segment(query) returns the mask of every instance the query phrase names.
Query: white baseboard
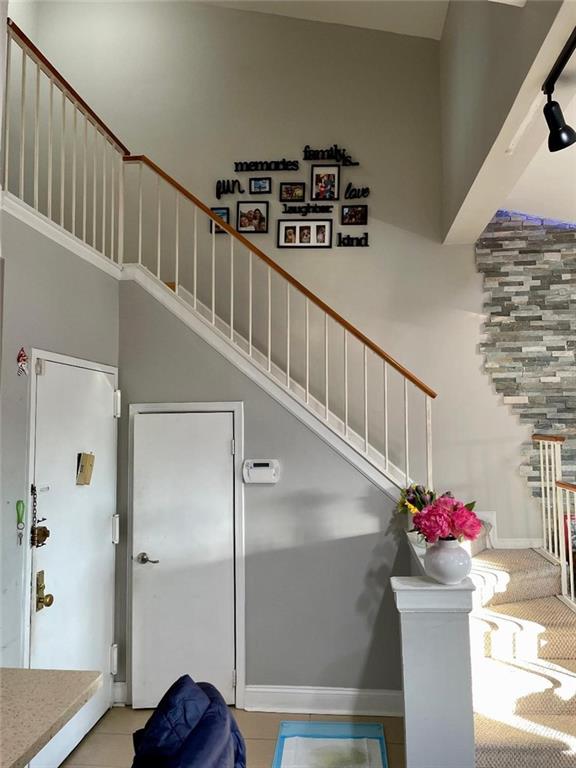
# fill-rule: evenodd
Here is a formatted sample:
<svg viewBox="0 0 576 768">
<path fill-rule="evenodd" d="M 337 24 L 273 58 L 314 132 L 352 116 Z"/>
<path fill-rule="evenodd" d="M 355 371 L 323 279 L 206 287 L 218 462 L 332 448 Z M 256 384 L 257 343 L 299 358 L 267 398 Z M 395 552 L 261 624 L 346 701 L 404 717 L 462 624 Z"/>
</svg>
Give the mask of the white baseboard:
<svg viewBox="0 0 576 768">
<path fill-rule="evenodd" d="M 127 682 L 114 682 L 112 688 L 113 706 L 126 706 L 127 702 Z"/>
<path fill-rule="evenodd" d="M 347 715 L 375 715 L 404 716 L 403 695 L 401 691 L 320 687 L 247 685 L 245 691 L 244 709 L 251 711 Z"/>
</svg>

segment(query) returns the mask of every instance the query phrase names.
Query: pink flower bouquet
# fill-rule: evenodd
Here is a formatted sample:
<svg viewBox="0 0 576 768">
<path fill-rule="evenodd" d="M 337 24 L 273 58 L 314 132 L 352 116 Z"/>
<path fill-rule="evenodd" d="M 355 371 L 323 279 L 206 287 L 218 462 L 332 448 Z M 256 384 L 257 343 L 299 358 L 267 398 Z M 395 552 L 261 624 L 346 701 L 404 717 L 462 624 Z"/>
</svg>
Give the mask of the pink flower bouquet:
<svg viewBox="0 0 576 768">
<path fill-rule="evenodd" d="M 434 543 L 439 540 L 473 540 L 477 538 L 483 526 L 480 520 L 470 507 L 462 502 L 450 496 L 445 495 L 436 499 L 412 517 L 414 528 L 428 543 Z"/>
</svg>

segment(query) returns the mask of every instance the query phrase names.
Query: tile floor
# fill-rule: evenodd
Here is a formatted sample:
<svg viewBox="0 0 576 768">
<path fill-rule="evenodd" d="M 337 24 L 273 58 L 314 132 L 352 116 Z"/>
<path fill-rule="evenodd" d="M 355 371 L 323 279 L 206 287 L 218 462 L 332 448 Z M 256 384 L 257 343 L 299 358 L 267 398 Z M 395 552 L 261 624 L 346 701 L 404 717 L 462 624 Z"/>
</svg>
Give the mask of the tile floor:
<svg viewBox="0 0 576 768">
<path fill-rule="evenodd" d="M 234 715 L 246 741 L 247 747 L 247 768 L 270 768 L 273 758 L 279 723 L 283 720 L 305 720 L 309 719 L 325 721 L 341 720 L 350 721 L 381 722 L 384 727 L 388 750 L 389 768 L 405 768 L 403 722 L 401 718 L 389 717 L 362 717 L 313 715 L 300 714 L 296 715 L 248 712 L 233 709 Z M 144 725 L 151 713 L 151 710 L 133 710 L 129 708 L 119 707 L 113 709 L 103 717 L 63 764 L 62 768 L 130 768 L 133 758 L 132 733 Z"/>
</svg>

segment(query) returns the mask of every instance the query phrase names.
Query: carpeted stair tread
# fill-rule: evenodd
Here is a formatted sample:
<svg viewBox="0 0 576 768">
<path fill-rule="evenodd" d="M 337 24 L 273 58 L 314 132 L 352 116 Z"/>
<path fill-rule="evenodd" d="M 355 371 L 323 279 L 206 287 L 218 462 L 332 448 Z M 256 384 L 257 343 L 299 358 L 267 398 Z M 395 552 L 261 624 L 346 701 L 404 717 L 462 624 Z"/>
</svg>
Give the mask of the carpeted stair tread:
<svg viewBox="0 0 576 768">
<path fill-rule="evenodd" d="M 574 768 L 576 764 L 576 719 L 572 716 L 550 716 L 540 715 L 518 716 L 511 715 L 498 720 L 475 714 L 476 768 Z"/>
<path fill-rule="evenodd" d="M 485 654 L 494 658 L 504 659 L 509 658 L 576 659 L 576 613 L 556 597 L 546 597 L 491 606 L 476 613 L 487 621 L 498 627 L 485 635 Z"/>
<path fill-rule="evenodd" d="M 471 576 L 479 593 L 479 603 L 494 605 L 556 595 L 561 591 L 560 569 L 558 565 L 551 562 L 534 549 L 486 549 L 473 558 L 473 567 Z"/>
<path fill-rule="evenodd" d="M 576 675 L 564 667 L 562 661 L 558 662 L 537 659 L 533 660 L 514 660 L 506 662 L 492 659 L 474 657 L 472 663 L 474 712 L 493 718 L 506 714 L 525 715 L 539 714 L 548 715 L 576 715 Z"/>
</svg>

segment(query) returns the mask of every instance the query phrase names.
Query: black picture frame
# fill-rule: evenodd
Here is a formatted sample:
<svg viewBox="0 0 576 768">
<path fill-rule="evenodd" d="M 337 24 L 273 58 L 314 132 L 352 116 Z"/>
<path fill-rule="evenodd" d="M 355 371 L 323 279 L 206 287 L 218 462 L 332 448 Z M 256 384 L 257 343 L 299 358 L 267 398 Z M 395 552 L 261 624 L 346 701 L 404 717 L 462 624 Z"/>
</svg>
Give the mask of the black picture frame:
<svg viewBox="0 0 576 768">
<path fill-rule="evenodd" d="M 311 166 L 311 176 L 310 199 L 316 201 L 338 201 L 340 198 L 340 166 L 336 164 L 317 164 Z M 322 182 L 321 177 L 326 177 Z"/>
<path fill-rule="evenodd" d="M 272 177 L 250 177 L 249 180 L 249 193 L 253 195 L 266 194 L 271 194 L 272 190 Z"/>
<path fill-rule="evenodd" d="M 288 203 L 293 202 L 305 202 L 306 198 L 306 182 L 302 181 L 303 182 L 281 182 L 279 186 L 279 201 Z M 287 189 L 297 189 L 301 192 L 299 196 L 288 195 Z"/>
<path fill-rule="evenodd" d="M 343 226 L 366 226 L 368 222 L 368 205 L 362 204 L 342 204 L 340 210 L 340 224 Z"/>
<path fill-rule="evenodd" d="M 325 248 L 332 248 L 333 219 L 316 219 L 302 218 L 300 219 L 278 219 L 277 226 L 277 248 L 311 249 Z"/>
<path fill-rule="evenodd" d="M 230 224 L 230 208 L 223 206 L 217 206 L 215 207 L 211 207 L 211 211 L 215 213 L 222 218 L 225 223 Z M 210 220 L 209 227 L 210 234 L 212 234 L 214 230 L 214 226 L 216 227 L 215 234 L 226 234 L 225 230 L 214 222 L 211 218 Z"/>
<path fill-rule="evenodd" d="M 238 232 L 252 234 L 264 234 L 269 232 L 269 205 L 268 201 L 239 201 L 237 203 L 237 209 L 236 228 Z M 248 218 L 252 221 L 257 210 L 260 216 L 260 224 L 257 229 L 253 223 L 244 223 Z"/>
</svg>

